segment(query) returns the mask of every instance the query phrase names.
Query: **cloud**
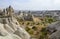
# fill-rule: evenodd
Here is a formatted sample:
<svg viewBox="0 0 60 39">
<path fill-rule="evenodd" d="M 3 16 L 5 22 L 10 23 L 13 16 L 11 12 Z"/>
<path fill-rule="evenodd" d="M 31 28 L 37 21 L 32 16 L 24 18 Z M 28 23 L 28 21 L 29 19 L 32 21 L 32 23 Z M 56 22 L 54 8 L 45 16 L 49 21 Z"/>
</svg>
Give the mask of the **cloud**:
<svg viewBox="0 0 60 39">
<path fill-rule="evenodd" d="M 9 4 L 4 3 L 6 4 L 3 6 L 8 5 L 12 5 L 15 9 L 26 10 L 50 10 L 53 9 L 53 10 L 57 9 L 55 10 L 60 9 L 60 0 L 11 0 L 9 1 L 5 1 Z M 8 2 L 9 2 L 10 3 L 8 3 Z M 2 4 L 3 4 L 3 3 L 2 2 Z"/>
</svg>

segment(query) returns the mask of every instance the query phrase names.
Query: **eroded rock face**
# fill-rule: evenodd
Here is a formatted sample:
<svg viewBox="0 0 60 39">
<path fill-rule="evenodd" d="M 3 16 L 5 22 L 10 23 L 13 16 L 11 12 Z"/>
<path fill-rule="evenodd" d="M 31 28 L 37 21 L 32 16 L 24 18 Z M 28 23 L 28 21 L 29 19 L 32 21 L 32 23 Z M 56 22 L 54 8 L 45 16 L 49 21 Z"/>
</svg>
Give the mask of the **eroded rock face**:
<svg viewBox="0 0 60 39">
<path fill-rule="evenodd" d="M 49 36 L 49 39 L 60 39 L 60 31 L 58 31 Z"/>
<path fill-rule="evenodd" d="M 0 39 L 30 39 L 31 38 L 29 34 L 22 28 L 20 26 L 16 19 L 13 17 L 11 21 L 10 17 L 9 19 L 7 18 L 5 18 L 6 24 L 0 23 Z M 0 19 L 0 20 L 4 21 L 1 19 Z"/>
<path fill-rule="evenodd" d="M 0 36 L 0 39 L 22 39 L 22 38 L 14 34 L 10 34 L 5 36 Z"/>
<path fill-rule="evenodd" d="M 30 35 L 24 30 L 26 29 L 21 28 L 15 16 L 14 15 L 14 11 L 12 7 L 10 5 L 8 8 L 4 9 L 0 15 L 1 15 L 0 18 L 0 39 L 30 39 Z M 3 13 L 3 14 L 2 15 L 2 13 Z"/>
<path fill-rule="evenodd" d="M 59 21 L 54 23 L 53 23 L 48 26 L 47 29 L 49 33 L 52 33 L 49 35 L 49 39 L 60 39 L 60 22 Z"/>
</svg>

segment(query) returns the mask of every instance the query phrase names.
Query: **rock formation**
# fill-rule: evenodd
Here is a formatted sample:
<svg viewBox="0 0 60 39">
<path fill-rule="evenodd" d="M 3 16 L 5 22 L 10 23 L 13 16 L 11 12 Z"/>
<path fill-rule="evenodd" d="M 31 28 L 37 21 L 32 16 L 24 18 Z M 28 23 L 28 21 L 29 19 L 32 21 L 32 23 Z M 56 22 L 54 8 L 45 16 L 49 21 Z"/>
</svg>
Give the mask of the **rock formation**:
<svg viewBox="0 0 60 39">
<path fill-rule="evenodd" d="M 58 21 L 56 22 L 55 22 L 49 25 L 46 29 L 47 29 L 49 33 L 52 33 L 49 35 L 49 39 L 60 39 L 60 22 Z"/>
<path fill-rule="evenodd" d="M 4 12 L 2 13 L 4 13 L 2 17 L 0 17 L 0 39 L 30 39 L 31 38 L 29 34 L 22 28 L 20 26 L 17 20 L 13 15 L 12 12 L 13 14 L 13 8 L 12 10 L 10 5 L 8 8 L 3 10 Z"/>
</svg>

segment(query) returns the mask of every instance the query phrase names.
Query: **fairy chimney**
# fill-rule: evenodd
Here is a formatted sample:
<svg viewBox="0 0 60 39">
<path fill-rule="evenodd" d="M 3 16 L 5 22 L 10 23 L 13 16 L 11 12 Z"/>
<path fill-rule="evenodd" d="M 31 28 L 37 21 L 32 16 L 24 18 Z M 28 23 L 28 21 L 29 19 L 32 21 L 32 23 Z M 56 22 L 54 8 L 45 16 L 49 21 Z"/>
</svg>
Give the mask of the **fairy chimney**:
<svg viewBox="0 0 60 39">
<path fill-rule="evenodd" d="M 10 5 L 7 9 L 6 7 L 7 14 L 8 16 L 12 16 L 14 11 L 12 7 Z"/>
</svg>

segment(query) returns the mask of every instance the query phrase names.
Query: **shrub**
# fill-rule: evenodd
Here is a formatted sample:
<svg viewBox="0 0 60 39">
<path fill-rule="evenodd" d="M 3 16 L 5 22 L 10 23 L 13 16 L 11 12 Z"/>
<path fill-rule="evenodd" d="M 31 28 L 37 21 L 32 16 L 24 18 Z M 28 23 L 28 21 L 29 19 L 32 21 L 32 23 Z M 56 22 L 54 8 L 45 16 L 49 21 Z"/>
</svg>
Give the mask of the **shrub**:
<svg viewBox="0 0 60 39">
<path fill-rule="evenodd" d="M 34 31 L 31 29 L 27 32 L 29 32 L 29 34 L 33 35 Z"/>
<path fill-rule="evenodd" d="M 37 30 L 37 27 L 33 26 L 32 29 Z"/>
<path fill-rule="evenodd" d="M 26 27 L 26 31 L 29 31 L 31 29 L 28 27 Z"/>
</svg>

